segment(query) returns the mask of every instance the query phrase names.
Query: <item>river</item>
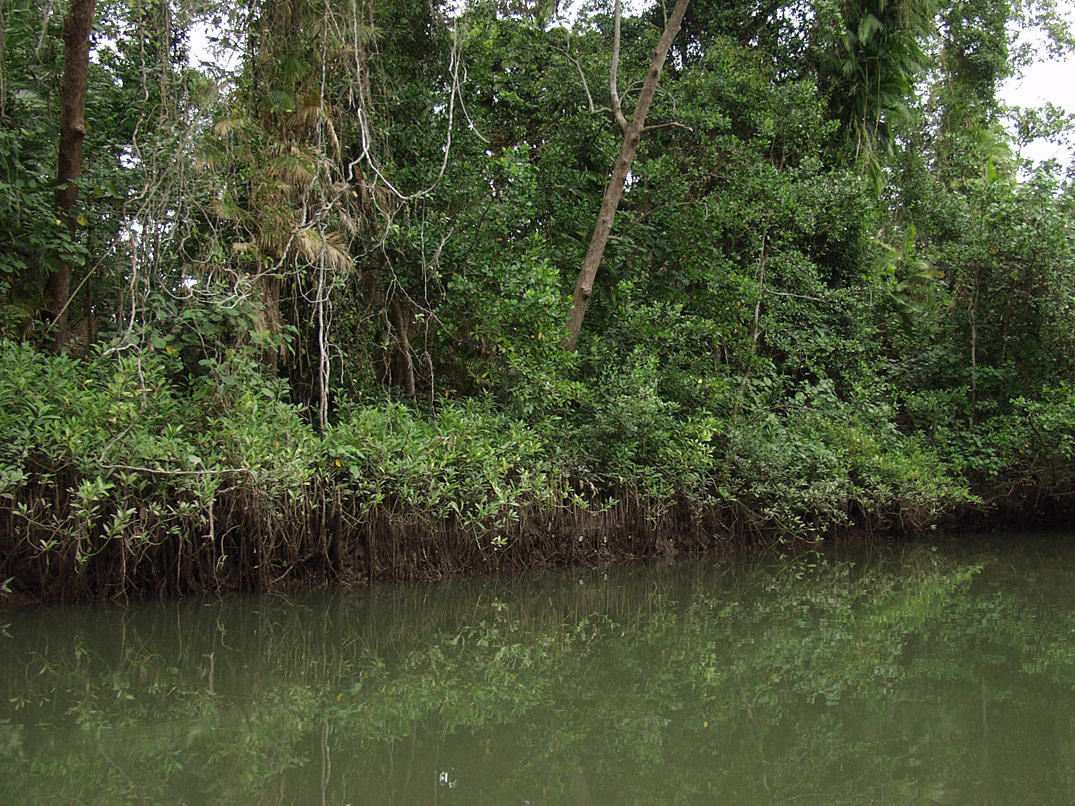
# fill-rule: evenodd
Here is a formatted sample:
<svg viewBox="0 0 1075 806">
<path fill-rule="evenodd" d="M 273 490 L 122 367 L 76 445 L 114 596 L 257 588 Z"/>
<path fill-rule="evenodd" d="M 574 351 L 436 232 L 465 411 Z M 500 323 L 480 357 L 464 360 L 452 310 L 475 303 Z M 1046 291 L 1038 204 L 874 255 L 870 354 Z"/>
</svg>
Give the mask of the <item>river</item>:
<svg viewBox="0 0 1075 806">
<path fill-rule="evenodd" d="M 1075 539 L 1053 534 L 998 536 L 728 560 L 700 560 L 405 587 L 116 606 L 29 608 L 0 615 L 0 804 L 720 804 L 1067 804 L 1075 800 Z"/>
</svg>

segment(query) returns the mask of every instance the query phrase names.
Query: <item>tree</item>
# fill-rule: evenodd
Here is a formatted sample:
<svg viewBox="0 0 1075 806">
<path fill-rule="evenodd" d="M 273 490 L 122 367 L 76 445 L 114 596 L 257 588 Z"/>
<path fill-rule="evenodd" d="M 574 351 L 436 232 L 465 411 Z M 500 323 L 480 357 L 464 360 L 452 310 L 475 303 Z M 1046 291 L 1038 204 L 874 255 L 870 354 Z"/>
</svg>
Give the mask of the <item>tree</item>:
<svg viewBox="0 0 1075 806">
<path fill-rule="evenodd" d="M 922 45 L 934 34 L 935 0 L 845 0 L 819 18 L 829 42 L 823 46 L 819 75 L 828 92 L 831 112 L 840 123 L 844 137 L 858 163 L 876 175 L 880 167 L 879 154 L 890 154 L 895 142 L 894 123 L 909 121 L 910 102 L 914 95 L 914 81 L 926 68 L 929 59 Z"/>
<path fill-rule="evenodd" d="M 572 351 L 576 348 L 588 304 L 592 294 L 594 281 L 610 236 L 616 212 L 623 194 L 625 183 L 645 128 L 645 119 L 656 90 L 662 70 L 672 42 L 680 28 L 689 0 L 677 0 L 659 41 L 630 120 L 625 117 L 617 84 L 618 62 L 619 58 L 621 9 L 620 2 L 616 0 L 615 11 L 615 28 L 612 61 L 610 72 L 610 89 L 613 112 L 624 134 L 623 140 L 614 170 L 606 186 L 596 225 L 574 290 L 572 307 L 567 322 L 568 334 L 563 343 L 565 349 Z"/>
<path fill-rule="evenodd" d="M 97 0 L 72 0 L 63 28 L 65 63 L 61 95 L 61 121 L 57 173 L 56 204 L 59 217 L 66 225 L 73 241 L 78 223 L 75 210 L 78 200 L 78 181 L 82 171 L 83 146 L 86 135 L 86 101 L 88 85 L 90 40 Z M 70 256 L 60 253 L 58 266 L 48 277 L 46 287 L 50 317 L 53 329 L 53 348 L 57 351 L 63 350 L 69 338 L 69 331 L 67 311 L 69 300 L 72 271 Z"/>
</svg>

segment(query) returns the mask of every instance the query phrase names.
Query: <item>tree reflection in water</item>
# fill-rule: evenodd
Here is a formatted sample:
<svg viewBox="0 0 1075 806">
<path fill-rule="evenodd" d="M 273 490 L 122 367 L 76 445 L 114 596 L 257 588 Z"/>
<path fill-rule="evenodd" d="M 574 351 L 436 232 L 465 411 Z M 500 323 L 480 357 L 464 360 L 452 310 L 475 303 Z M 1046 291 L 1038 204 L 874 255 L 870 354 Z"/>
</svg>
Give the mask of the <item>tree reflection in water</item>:
<svg viewBox="0 0 1075 806">
<path fill-rule="evenodd" d="M 703 566 L 697 563 L 367 592 L 146 605 L 127 609 L 46 609 L 13 613 L 0 662 L 0 801 L 7 803 L 525 803 L 749 803 L 1062 802 L 1073 781 L 1075 685 L 1074 552 L 1061 540 L 919 546 Z"/>
</svg>

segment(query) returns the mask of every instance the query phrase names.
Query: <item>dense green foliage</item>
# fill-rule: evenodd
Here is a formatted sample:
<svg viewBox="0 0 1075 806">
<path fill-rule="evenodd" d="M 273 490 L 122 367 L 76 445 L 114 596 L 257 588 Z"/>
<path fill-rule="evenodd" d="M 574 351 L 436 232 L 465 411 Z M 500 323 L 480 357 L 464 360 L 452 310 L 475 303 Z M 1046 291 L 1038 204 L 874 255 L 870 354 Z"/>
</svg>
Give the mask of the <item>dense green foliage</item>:
<svg viewBox="0 0 1075 806">
<path fill-rule="evenodd" d="M 692 4 L 666 69 L 629 179 L 577 351 L 561 348 L 570 297 L 620 139 L 607 105 L 613 19 L 607 3 L 560 15 L 555 3 L 376 0 L 324 4 L 255 0 L 235 8 L 176 0 L 117 0 L 99 7 L 86 104 L 89 125 L 75 236 L 52 209 L 63 56 L 57 13 L 29 0 L 4 0 L 0 49 L 0 351 L 0 576 L 21 594 L 94 595 L 276 584 L 324 576 L 468 567 L 514 548 L 553 560 L 577 557 L 577 535 L 614 525 L 612 555 L 696 546 L 683 536 L 821 539 L 841 529 L 924 531 L 963 513 L 1051 516 L 1071 506 L 1075 396 L 1075 246 L 1070 223 L 1074 190 L 1057 166 L 1020 164 L 996 93 L 1019 51 L 1010 40 L 1020 24 L 1046 27 L 1059 47 L 1069 39 L 1052 7 L 993 1 Z M 629 113 L 662 23 L 657 7 L 624 18 L 618 81 Z M 72 265 L 71 340 L 53 355 L 45 278 L 61 262 Z M 1067 119 L 1053 109 L 1019 112 L 1019 136 L 1063 134 Z"/>
</svg>

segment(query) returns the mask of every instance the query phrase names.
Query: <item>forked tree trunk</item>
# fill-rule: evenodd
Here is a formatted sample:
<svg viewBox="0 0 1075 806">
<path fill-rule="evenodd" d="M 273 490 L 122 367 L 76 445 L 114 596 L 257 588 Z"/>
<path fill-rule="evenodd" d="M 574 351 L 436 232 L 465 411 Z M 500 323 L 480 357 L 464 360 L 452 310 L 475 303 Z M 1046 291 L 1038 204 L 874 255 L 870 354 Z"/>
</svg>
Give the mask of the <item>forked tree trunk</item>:
<svg viewBox="0 0 1075 806">
<path fill-rule="evenodd" d="M 56 194 L 56 204 L 58 215 L 74 240 L 77 226 L 76 206 L 79 192 L 77 182 L 81 174 L 86 125 L 85 112 L 88 84 L 90 37 L 95 13 L 96 0 L 73 0 L 63 23 L 65 63 L 61 92 L 61 113 Z M 68 306 L 71 282 L 72 266 L 66 254 L 58 255 L 59 267 L 49 275 L 46 284 L 46 293 L 53 334 L 52 345 L 57 352 L 62 351 L 69 340 Z"/>
<path fill-rule="evenodd" d="M 632 165 L 645 125 L 645 118 L 652 101 L 672 42 L 680 28 L 689 0 L 677 0 L 660 39 L 630 120 L 626 120 L 620 108 L 615 82 L 619 47 L 618 35 L 619 23 L 619 11 L 617 3 L 617 35 L 613 53 L 612 88 L 614 112 L 624 131 L 624 138 L 614 170 L 606 186 L 598 219 L 574 290 L 573 303 L 567 322 L 568 333 L 563 343 L 564 348 L 572 352 L 576 348 L 586 310 L 591 296 L 596 275 L 612 230 L 615 214 L 623 194 L 626 179 Z"/>
</svg>

